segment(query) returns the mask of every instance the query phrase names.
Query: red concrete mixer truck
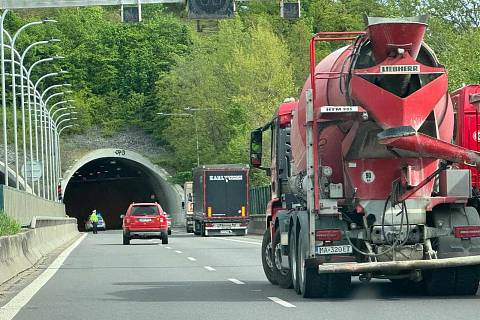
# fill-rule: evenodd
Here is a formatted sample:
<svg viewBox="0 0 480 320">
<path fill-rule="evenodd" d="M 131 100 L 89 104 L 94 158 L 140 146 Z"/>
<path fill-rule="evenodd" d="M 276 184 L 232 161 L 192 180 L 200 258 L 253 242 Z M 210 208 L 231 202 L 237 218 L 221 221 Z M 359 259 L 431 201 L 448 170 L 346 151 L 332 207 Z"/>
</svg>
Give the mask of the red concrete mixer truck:
<svg viewBox="0 0 480 320">
<path fill-rule="evenodd" d="M 448 91 L 447 73 L 431 49 L 423 40 L 427 25 L 425 17 L 394 19 L 367 17 L 365 32 L 332 32 L 315 34 L 310 43 L 311 58 L 310 75 L 298 100 L 281 104 L 271 121 L 251 133 L 250 161 L 252 166 L 262 168 L 263 135 L 271 133 L 271 167 L 265 168 L 271 177 L 272 198 L 267 207 L 267 226 L 262 245 L 262 260 L 265 273 L 269 281 L 284 288 L 292 287 L 304 297 L 338 297 L 348 294 L 352 276 L 358 276 L 363 282 L 375 278 L 388 279 L 407 288 L 424 289 L 430 295 L 474 295 L 478 290 L 480 274 L 480 217 L 476 209 L 469 204 L 472 198 L 471 167 L 480 168 L 480 154 L 454 143 L 455 112 Z M 316 44 L 321 41 L 347 41 L 348 45 L 335 51 L 317 64 L 315 57 Z"/>
</svg>

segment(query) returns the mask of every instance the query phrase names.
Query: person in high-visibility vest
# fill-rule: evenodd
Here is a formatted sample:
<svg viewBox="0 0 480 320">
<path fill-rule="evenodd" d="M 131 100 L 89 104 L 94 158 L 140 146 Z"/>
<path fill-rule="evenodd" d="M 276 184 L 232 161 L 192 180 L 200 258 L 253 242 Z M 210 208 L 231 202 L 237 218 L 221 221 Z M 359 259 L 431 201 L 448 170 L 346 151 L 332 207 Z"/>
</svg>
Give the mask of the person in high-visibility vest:
<svg viewBox="0 0 480 320">
<path fill-rule="evenodd" d="M 93 234 L 97 234 L 98 233 L 97 229 L 98 221 L 99 220 L 97 215 L 96 210 L 93 210 L 91 216 L 90 214 L 89 220 L 92 224 L 93 232 Z"/>
</svg>

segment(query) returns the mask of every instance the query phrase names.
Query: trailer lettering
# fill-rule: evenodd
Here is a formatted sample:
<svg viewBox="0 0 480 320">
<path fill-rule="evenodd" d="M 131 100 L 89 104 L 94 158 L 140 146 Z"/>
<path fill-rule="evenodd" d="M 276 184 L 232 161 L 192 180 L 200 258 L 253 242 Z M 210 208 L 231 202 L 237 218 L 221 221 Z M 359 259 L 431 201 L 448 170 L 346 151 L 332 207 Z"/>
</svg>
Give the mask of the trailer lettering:
<svg viewBox="0 0 480 320">
<path fill-rule="evenodd" d="M 209 176 L 209 181 L 223 181 L 227 182 L 232 181 L 243 181 L 243 176 L 241 175 L 224 175 L 226 176 L 220 175 Z"/>
</svg>

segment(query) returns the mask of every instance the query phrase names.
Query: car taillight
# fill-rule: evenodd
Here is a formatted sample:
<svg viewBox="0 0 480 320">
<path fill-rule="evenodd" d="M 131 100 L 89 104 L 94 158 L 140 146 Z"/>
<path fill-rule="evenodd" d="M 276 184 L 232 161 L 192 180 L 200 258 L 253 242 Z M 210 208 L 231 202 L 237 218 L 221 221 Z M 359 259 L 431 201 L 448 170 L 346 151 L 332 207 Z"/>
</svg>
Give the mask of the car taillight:
<svg viewBox="0 0 480 320">
<path fill-rule="evenodd" d="M 130 224 L 131 220 L 130 218 L 126 218 L 125 222 L 126 224 Z"/>
<path fill-rule="evenodd" d="M 315 237 L 316 241 L 337 241 L 342 239 L 342 234 L 340 229 L 325 229 L 323 230 L 316 230 L 316 232 Z"/>
<path fill-rule="evenodd" d="M 454 236 L 457 238 L 465 238 L 480 237 L 480 226 L 460 226 L 458 227 L 454 227 Z"/>
<path fill-rule="evenodd" d="M 164 223 L 164 218 L 162 217 L 158 217 L 158 220 L 160 223 Z"/>
</svg>

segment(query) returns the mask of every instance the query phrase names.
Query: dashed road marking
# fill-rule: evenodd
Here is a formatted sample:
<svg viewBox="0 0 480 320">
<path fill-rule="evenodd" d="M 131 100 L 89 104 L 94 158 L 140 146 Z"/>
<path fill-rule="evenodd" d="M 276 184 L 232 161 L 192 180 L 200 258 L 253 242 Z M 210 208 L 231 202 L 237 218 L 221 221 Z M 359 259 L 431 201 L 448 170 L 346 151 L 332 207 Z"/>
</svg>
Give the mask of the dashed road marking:
<svg viewBox="0 0 480 320">
<path fill-rule="evenodd" d="M 261 243 L 259 242 L 248 241 L 232 239 L 222 238 L 212 238 L 214 239 L 227 241 L 243 243 L 249 244 L 253 244 L 256 245 L 261 246 Z"/>
<path fill-rule="evenodd" d="M 192 257 L 187 257 L 188 260 L 192 261 L 196 261 L 196 259 Z"/>
<path fill-rule="evenodd" d="M 173 248 L 167 246 L 164 248 L 168 249 L 172 249 Z"/>
<path fill-rule="evenodd" d="M 296 306 L 277 297 L 266 297 L 269 299 L 274 302 L 283 306 L 287 308 L 295 308 Z"/>
<path fill-rule="evenodd" d="M 204 266 L 205 269 L 209 271 L 216 271 L 216 269 L 212 268 L 214 267 L 208 266 Z"/>
<path fill-rule="evenodd" d="M 179 254 L 183 253 L 183 252 L 179 250 L 175 250 L 175 252 Z"/>
<path fill-rule="evenodd" d="M 54 260 L 46 270 L 31 283 L 21 291 L 5 305 L 0 308 L 0 319 L 5 320 L 13 319 L 15 316 L 31 299 L 55 274 L 61 267 L 71 253 L 85 238 L 87 234 L 85 234 L 66 249 Z"/>
<path fill-rule="evenodd" d="M 245 284 L 245 283 L 237 279 L 231 278 L 228 279 L 228 280 L 236 284 L 242 285 Z"/>
</svg>

